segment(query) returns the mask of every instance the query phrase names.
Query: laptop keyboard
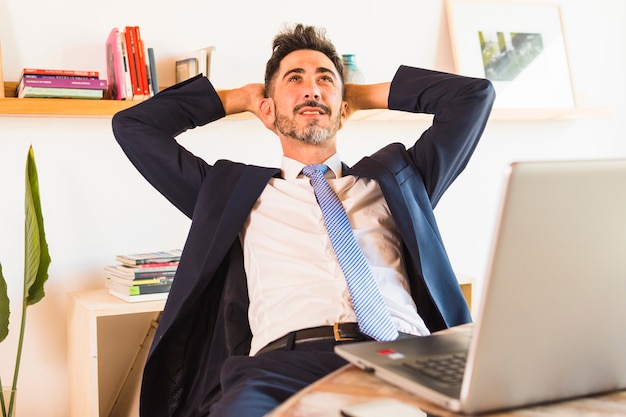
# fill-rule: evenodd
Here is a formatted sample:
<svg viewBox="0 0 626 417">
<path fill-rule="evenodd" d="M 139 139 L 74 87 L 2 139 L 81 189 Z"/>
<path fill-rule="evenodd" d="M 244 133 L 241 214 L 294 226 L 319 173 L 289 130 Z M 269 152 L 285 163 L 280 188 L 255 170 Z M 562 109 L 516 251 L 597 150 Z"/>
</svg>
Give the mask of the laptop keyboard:
<svg viewBox="0 0 626 417">
<path fill-rule="evenodd" d="M 448 385 L 461 383 L 465 369 L 466 353 L 451 353 L 446 354 L 431 356 L 420 357 L 416 359 L 412 359 L 404 362 L 404 365 Z"/>
</svg>

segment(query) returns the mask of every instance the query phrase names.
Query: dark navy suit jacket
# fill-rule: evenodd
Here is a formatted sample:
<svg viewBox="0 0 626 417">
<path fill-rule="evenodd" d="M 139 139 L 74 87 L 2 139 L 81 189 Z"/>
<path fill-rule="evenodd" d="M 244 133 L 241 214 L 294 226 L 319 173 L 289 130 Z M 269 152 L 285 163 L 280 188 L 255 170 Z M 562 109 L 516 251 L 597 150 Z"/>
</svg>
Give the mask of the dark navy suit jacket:
<svg viewBox="0 0 626 417">
<path fill-rule="evenodd" d="M 174 138 L 186 130 L 212 122 L 225 116 L 221 101 L 209 81 L 202 77 L 196 77 L 165 90 L 148 100 L 115 115 L 113 119 L 114 135 L 129 159 L 149 182 L 192 220 L 191 226 L 175 279 L 144 369 L 141 399 L 142 417 L 205 415 L 211 402 L 220 397 L 219 372 L 222 364 L 229 355 L 248 355 L 250 347 L 251 335 L 247 316 L 249 304 L 242 252 L 238 235 L 254 204 L 271 177 L 279 175 L 281 170 L 220 160 L 211 166 L 179 145 Z M 404 66 L 399 68 L 392 81 L 388 103 L 390 109 L 434 115 L 432 126 L 420 135 L 416 133 L 416 143 L 408 149 L 397 143 L 391 144 L 348 168 L 344 174 L 371 178 L 378 181 L 402 238 L 411 291 L 421 316 L 430 330 L 435 331 L 471 321 L 471 317 L 448 259 L 432 210 L 444 192 L 466 165 L 485 127 L 494 98 L 494 89 L 489 81 Z"/>
</svg>

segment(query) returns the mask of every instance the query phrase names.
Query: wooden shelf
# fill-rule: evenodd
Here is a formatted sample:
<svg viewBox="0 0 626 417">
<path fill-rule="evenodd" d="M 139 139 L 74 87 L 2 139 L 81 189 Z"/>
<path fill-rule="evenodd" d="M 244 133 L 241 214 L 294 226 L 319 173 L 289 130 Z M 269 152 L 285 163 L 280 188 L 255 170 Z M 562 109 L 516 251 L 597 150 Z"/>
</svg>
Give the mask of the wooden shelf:
<svg viewBox="0 0 626 417">
<path fill-rule="evenodd" d="M 10 97 L 10 90 L 15 91 L 14 83 L 6 83 L 7 98 L 0 98 L 0 116 L 25 116 L 35 117 L 44 116 L 67 117 L 110 117 L 117 112 L 137 104 L 137 101 L 97 100 L 37 98 L 22 99 Z M 493 109 L 490 120 L 517 121 L 566 120 L 600 118 L 608 118 L 612 116 L 612 110 L 605 108 L 574 108 L 544 109 L 540 108 L 506 109 Z M 433 116 L 386 110 L 366 110 L 357 112 L 350 117 L 350 121 L 401 121 L 430 120 Z M 248 119 L 256 117 L 248 113 L 230 116 L 229 119 Z"/>
<path fill-rule="evenodd" d="M 99 117 L 111 116 L 119 111 L 137 104 L 137 102 L 129 101 L 103 100 L 59 99 L 47 98 L 30 98 L 26 99 L 12 98 L 4 98 L 0 100 L 0 115 L 5 116 L 48 116 Z"/>
</svg>

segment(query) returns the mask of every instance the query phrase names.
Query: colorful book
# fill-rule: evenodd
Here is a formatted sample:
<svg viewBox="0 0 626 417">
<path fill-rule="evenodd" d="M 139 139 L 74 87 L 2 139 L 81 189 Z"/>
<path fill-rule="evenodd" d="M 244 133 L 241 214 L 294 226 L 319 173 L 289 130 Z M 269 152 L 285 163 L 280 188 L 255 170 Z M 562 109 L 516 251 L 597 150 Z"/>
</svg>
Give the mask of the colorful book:
<svg viewBox="0 0 626 417">
<path fill-rule="evenodd" d="M 60 78 L 45 76 L 30 75 L 24 74 L 18 85 L 18 90 L 22 86 L 42 87 L 65 88 L 107 90 L 107 80 L 84 78 L 85 79 L 77 78 Z"/>
<path fill-rule="evenodd" d="M 99 80 L 99 77 L 83 76 L 62 75 L 40 74 L 21 74 L 19 79 L 21 80 L 24 76 L 31 78 L 38 78 L 43 79 L 47 78 L 52 79 L 64 79 L 87 80 Z"/>
<path fill-rule="evenodd" d="M 152 252 L 132 254 L 116 255 L 115 260 L 123 264 L 132 266 L 137 265 L 154 263 L 173 262 L 179 261 L 182 254 L 182 249 L 173 249 L 169 250 Z"/>
<path fill-rule="evenodd" d="M 178 266 L 168 266 L 149 268 L 139 268 L 120 265 L 108 265 L 104 267 L 105 272 L 110 275 L 114 275 L 128 279 L 148 278 L 163 277 L 174 277 L 177 267 Z"/>
<path fill-rule="evenodd" d="M 24 68 L 21 74 L 29 74 L 52 75 L 75 76 L 79 76 L 95 78 L 99 78 L 99 71 L 70 70 L 60 69 L 48 69 L 28 68 Z"/>
<path fill-rule="evenodd" d="M 134 295 L 127 295 L 123 293 L 118 292 L 113 289 L 109 288 L 109 293 L 114 296 L 118 298 L 127 302 L 143 302 L 152 301 L 167 300 L 169 292 L 157 293 L 152 294 Z"/>
<path fill-rule="evenodd" d="M 163 277 L 145 278 L 141 278 L 130 280 L 113 275 L 107 275 L 106 278 L 107 280 L 118 284 L 127 286 L 138 285 L 166 284 L 172 284 L 175 277 Z"/>
<path fill-rule="evenodd" d="M 149 294 L 169 292 L 171 288 L 172 283 L 160 284 L 134 285 L 129 286 L 117 283 L 107 279 L 105 286 L 110 289 L 112 289 L 120 294 L 124 294 L 130 296 Z"/>
<path fill-rule="evenodd" d="M 81 88 L 64 88 L 44 87 L 22 86 L 23 87 L 17 90 L 17 98 L 68 98 L 91 99 L 102 99 L 104 95 L 104 90 L 89 89 Z"/>
<path fill-rule="evenodd" d="M 154 262 L 135 265 L 130 266 L 126 265 L 117 265 L 121 268 L 131 268 L 134 270 L 143 270 L 143 271 L 155 269 L 163 270 L 164 269 L 171 269 L 175 270 L 180 261 L 167 261 L 165 262 Z"/>
<path fill-rule="evenodd" d="M 124 55 L 122 45 L 120 32 L 118 28 L 112 28 L 106 41 L 106 57 L 107 69 L 108 91 L 107 95 L 110 99 L 117 100 L 123 100 L 127 98 L 126 87 L 126 64 L 124 61 Z"/>
</svg>

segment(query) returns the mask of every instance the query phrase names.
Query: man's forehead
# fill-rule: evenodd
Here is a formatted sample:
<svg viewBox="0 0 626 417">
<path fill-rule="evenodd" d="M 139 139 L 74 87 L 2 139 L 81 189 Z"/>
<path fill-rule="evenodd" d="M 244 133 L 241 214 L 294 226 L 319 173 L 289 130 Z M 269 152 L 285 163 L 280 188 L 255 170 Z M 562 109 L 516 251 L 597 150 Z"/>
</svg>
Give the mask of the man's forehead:
<svg viewBox="0 0 626 417">
<path fill-rule="evenodd" d="M 333 62 L 322 52 L 311 50 L 299 50 L 290 53 L 283 58 L 280 65 L 279 72 L 281 74 L 285 74 L 289 72 L 302 72 L 313 71 L 317 73 L 324 72 L 330 72 L 337 75 L 339 74 Z"/>
</svg>

